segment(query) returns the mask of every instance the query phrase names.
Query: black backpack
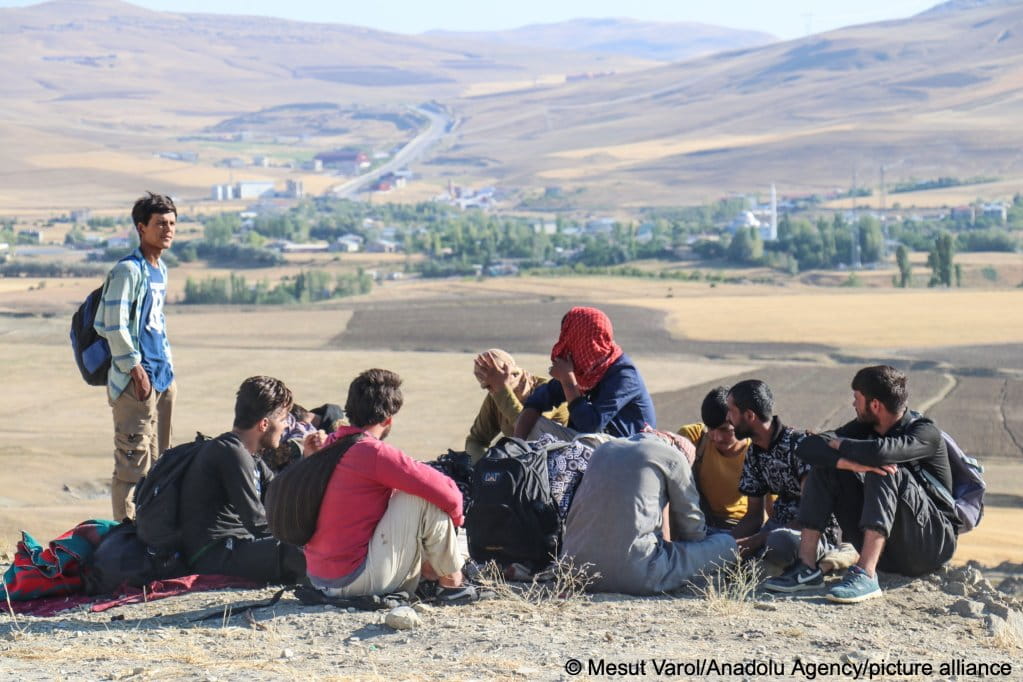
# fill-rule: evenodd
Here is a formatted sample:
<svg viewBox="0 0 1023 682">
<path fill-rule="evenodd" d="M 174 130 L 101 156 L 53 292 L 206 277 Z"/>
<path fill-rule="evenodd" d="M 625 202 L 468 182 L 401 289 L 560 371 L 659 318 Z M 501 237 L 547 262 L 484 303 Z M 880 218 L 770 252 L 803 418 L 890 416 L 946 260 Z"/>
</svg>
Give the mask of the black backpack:
<svg viewBox="0 0 1023 682">
<path fill-rule="evenodd" d="M 106 281 L 104 285 L 92 291 L 78 308 L 72 318 L 69 336 L 75 360 L 82 376 L 86 383 L 93 386 L 107 386 L 108 374 L 111 364 L 111 353 L 107 341 L 94 328 L 97 311 L 105 289 Z M 129 256 L 123 260 L 134 256 Z"/>
<path fill-rule="evenodd" d="M 466 515 L 466 528 L 470 556 L 477 561 L 495 561 L 503 565 L 515 562 L 527 564 L 536 569 L 546 566 L 557 556 L 562 534 L 562 523 L 551 493 L 546 448 L 517 438 L 503 437 L 475 464 L 472 480 L 472 505 Z"/>
<path fill-rule="evenodd" d="M 137 483 L 134 493 L 135 525 L 139 539 L 149 547 L 158 551 L 173 552 L 180 548 L 179 510 L 181 501 L 181 486 L 185 473 L 197 454 L 210 439 L 198 432 L 195 440 L 166 450 L 156 461 L 146 476 Z"/>
<path fill-rule="evenodd" d="M 273 478 L 266 493 L 264 503 L 269 529 L 272 535 L 283 542 L 297 546 L 304 546 L 315 533 L 324 495 L 328 484 L 342 457 L 348 449 L 363 438 L 364 434 L 359 432 L 340 439 L 313 454 L 290 465 Z"/>
<path fill-rule="evenodd" d="M 124 586 L 141 587 L 153 581 L 179 577 L 190 572 L 177 554 L 169 555 L 155 552 L 139 539 L 134 524 L 130 521 L 125 521 L 106 534 L 83 570 L 84 590 L 89 595 L 114 594 Z"/>
<path fill-rule="evenodd" d="M 76 363 L 86 383 L 93 386 L 102 386 L 107 384 L 107 377 L 111 362 L 111 353 L 106 339 L 99 335 L 94 328 L 96 312 L 105 287 L 99 287 L 90 293 L 72 317 L 70 332 L 70 339 Z"/>
</svg>

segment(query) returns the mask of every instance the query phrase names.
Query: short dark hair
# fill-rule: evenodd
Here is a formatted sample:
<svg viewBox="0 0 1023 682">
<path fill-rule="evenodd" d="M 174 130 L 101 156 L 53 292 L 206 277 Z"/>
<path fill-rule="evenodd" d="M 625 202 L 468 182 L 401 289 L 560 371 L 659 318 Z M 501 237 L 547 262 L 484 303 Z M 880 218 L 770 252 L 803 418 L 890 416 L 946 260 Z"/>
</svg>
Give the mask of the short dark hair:
<svg viewBox="0 0 1023 682">
<path fill-rule="evenodd" d="M 234 428 L 247 429 L 254 427 L 261 419 L 268 417 L 281 409 L 290 410 L 293 403 L 293 396 L 291 391 L 281 380 L 266 376 L 254 376 L 245 380 L 240 386 L 236 395 Z"/>
<path fill-rule="evenodd" d="M 173 213 L 177 218 L 177 212 L 176 207 L 173 201 L 169 196 L 147 192 L 146 196 L 141 197 L 135 202 L 131 213 L 133 222 L 133 226 L 137 229 L 139 224 L 148 224 L 152 215 L 159 214 Z"/>
<path fill-rule="evenodd" d="M 864 367 L 858 371 L 851 382 L 852 389 L 860 393 L 869 400 L 879 400 L 891 414 L 900 414 L 907 405 L 909 396 L 906 375 L 893 367 L 886 365 Z"/>
<path fill-rule="evenodd" d="M 773 395 L 769 387 L 764 381 L 753 379 L 737 382 L 728 393 L 741 413 L 751 409 L 761 421 L 767 421 L 771 419 L 774 413 L 774 406 Z"/>
<path fill-rule="evenodd" d="M 726 386 L 719 386 L 714 388 L 707 394 L 702 403 L 701 408 L 701 418 L 703 423 L 711 430 L 719 428 L 726 422 L 728 409 L 727 404 L 727 396 L 730 389 Z"/>
<path fill-rule="evenodd" d="M 400 388 L 402 381 L 398 374 L 388 370 L 374 368 L 365 371 L 351 382 L 344 411 L 353 426 L 361 428 L 382 422 L 399 411 L 403 403 L 403 398 Z"/>
</svg>

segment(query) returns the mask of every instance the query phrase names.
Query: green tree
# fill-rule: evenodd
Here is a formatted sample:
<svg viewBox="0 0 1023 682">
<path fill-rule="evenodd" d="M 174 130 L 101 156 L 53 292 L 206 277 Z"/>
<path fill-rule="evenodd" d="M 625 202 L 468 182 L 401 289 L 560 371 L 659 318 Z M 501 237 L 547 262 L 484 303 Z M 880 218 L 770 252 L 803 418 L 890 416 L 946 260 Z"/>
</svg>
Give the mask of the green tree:
<svg viewBox="0 0 1023 682">
<path fill-rule="evenodd" d="M 902 288 L 906 288 L 910 286 L 911 282 L 911 265 L 909 259 L 909 251 L 905 245 L 900 244 L 896 251 L 896 258 L 899 271 L 898 286 Z"/>
<path fill-rule="evenodd" d="M 727 256 L 730 261 L 743 264 L 758 264 L 762 262 L 764 257 L 764 245 L 757 228 L 739 228 L 728 247 Z"/>
<path fill-rule="evenodd" d="M 955 238 L 950 232 L 941 232 L 936 238 L 928 259 L 928 264 L 932 271 L 932 276 L 928 286 L 942 286 L 951 287 L 953 282 Z"/>
</svg>

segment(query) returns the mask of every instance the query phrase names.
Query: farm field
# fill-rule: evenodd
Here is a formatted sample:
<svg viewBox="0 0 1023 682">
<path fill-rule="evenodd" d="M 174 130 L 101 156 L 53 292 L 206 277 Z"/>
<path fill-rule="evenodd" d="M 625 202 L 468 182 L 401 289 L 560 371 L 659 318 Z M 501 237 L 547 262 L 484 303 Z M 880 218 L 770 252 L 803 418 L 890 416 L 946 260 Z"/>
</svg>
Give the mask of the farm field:
<svg viewBox="0 0 1023 682">
<path fill-rule="evenodd" d="M 343 401 L 347 382 L 362 369 L 377 365 L 397 370 L 405 378 L 406 400 L 391 439 L 417 457 L 434 458 L 449 448 L 460 449 L 482 395 L 471 374 L 472 354 L 497 345 L 514 353 L 525 367 L 542 373 L 563 313 L 574 304 L 598 305 L 611 315 L 620 344 L 635 359 L 654 397 L 661 429 L 697 421 L 699 404 L 709 387 L 751 377 L 763 378 L 774 388 L 779 416 L 794 426 L 812 429 L 832 428 L 852 417 L 849 382 L 858 365 L 887 361 L 909 369 L 912 405 L 931 414 L 971 452 L 993 467 L 990 521 L 963 546 L 986 560 L 1023 559 L 1023 541 L 1006 542 L 1000 534 L 1023 518 L 1018 506 L 1023 497 L 1023 367 L 1005 362 L 1023 343 L 1023 332 L 1010 322 L 991 333 L 983 350 L 961 343 L 970 331 L 932 320 L 930 337 L 913 328 L 927 315 L 895 316 L 881 314 L 890 309 L 954 310 L 986 325 L 1014 304 L 1016 291 L 827 292 L 807 287 L 672 285 L 673 298 L 664 298 L 665 283 L 617 278 L 515 279 L 478 282 L 466 280 L 390 282 L 367 296 L 294 309 L 169 306 L 168 321 L 179 380 L 174 439 L 178 443 L 198 431 L 213 435 L 229 427 L 234 390 L 244 377 L 261 372 L 282 377 L 306 406 Z M 80 519 L 107 515 L 111 419 L 102 389 L 87 388 L 76 374 L 65 337 L 72 308 L 94 284 L 88 280 L 47 280 L 44 288 L 0 290 L 0 360 L 6 385 L 18 388 L 0 396 L 0 542 L 10 545 L 21 527 L 40 537 L 53 537 Z M 795 322 L 820 310 L 859 309 L 879 311 L 858 322 L 859 343 L 843 343 L 843 329 L 854 329 L 853 323 L 834 313 L 803 327 Z M 765 317 L 774 325 L 742 322 Z"/>
</svg>

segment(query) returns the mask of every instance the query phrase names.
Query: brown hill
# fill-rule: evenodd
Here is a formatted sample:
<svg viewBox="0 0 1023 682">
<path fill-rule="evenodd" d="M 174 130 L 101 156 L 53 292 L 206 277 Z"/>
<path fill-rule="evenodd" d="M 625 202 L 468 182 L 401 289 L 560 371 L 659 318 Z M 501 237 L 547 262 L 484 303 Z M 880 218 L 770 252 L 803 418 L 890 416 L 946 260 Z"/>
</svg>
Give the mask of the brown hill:
<svg viewBox="0 0 1023 682">
<path fill-rule="evenodd" d="M 1014 179 L 1023 174 L 1018 148 L 1023 139 L 1019 126 L 1023 80 L 1023 5 L 1000 3 L 968 9 L 949 7 L 904 20 L 860 26 L 754 49 L 737 51 L 623 76 L 567 85 L 556 90 L 475 100 L 456 152 L 471 158 L 495 158 L 494 174 L 505 182 L 585 187 L 593 203 L 680 202 L 777 183 L 786 191 L 824 191 L 849 185 L 855 172 L 862 184 L 875 185 L 879 166 L 888 165 L 888 180 L 985 175 Z"/>
<path fill-rule="evenodd" d="M 431 31 L 425 35 L 488 43 L 544 49 L 559 49 L 616 54 L 661 61 L 677 61 L 733 49 L 747 48 L 775 42 L 777 38 L 767 33 L 732 29 L 693 22 L 647 22 L 621 18 L 586 18 L 548 24 L 535 24 L 508 30 L 479 32 Z"/>
<path fill-rule="evenodd" d="M 515 48 L 419 36 L 398 35 L 352 26 L 305 23 L 257 17 L 154 12 L 115 0 L 56 0 L 25 8 L 0 9 L 0 69 L 4 74 L 5 111 L 0 117 L 0 135 L 11 142 L 0 149 L 3 185 L 0 189 L 0 212 L 42 207 L 67 208 L 118 202 L 140 190 L 139 178 L 178 194 L 205 196 L 209 183 L 229 181 L 228 171 L 218 172 L 211 164 L 223 156 L 294 155 L 295 150 L 241 145 L 214 149 L 187 140 L 222 121 L 273 106 L 328 102 L 361 113 L 333 126 L 334 136 L 310 141 L 298 156 L 345 143 L 384 150 L 409 138 L 411 131 L 380 124 L 374 110 L 390 116 L 409 105 L 435 99 L 450 100 L 474 90 L 490 91 L 530 86 L 538 80 L 564 81 L 565 73 L 634 70 L 652 62 L 623 57 Z M 154 159 L 154 154 L 167 149 L 198 153 L 198 168 Z M 54 188 L 62 195 L 54 202 Z"/>
</svg>

